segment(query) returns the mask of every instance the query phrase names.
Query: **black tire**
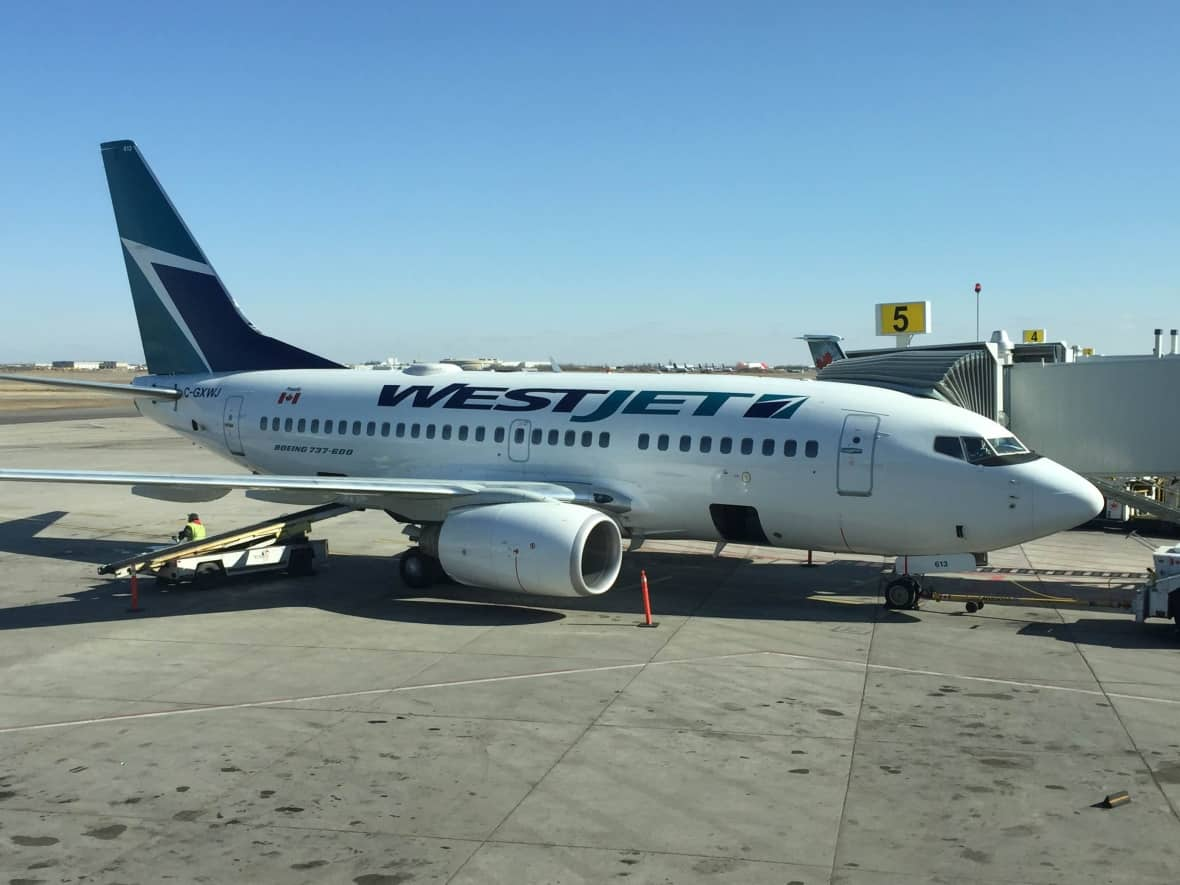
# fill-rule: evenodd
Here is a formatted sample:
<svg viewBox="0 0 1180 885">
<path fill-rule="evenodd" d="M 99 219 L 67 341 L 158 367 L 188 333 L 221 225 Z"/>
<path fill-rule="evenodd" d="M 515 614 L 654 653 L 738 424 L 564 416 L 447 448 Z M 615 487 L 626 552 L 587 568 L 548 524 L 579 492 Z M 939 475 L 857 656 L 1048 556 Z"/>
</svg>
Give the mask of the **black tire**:
<svg viewBox="0 0 1180 885">
<path fill-rule="evenodd" d="M 289 576 L 296 577 L 303 577 L 315 575 L 314 562 L 314 551 L 309 547 L 299 547 L 291 551 L 286 571 Z"/>
<path fill-rule="evenodd" d="M 198 564 L 192 583 L 194 588 L 200 590 L 209 589 L 222 583 L 226 577 L 223 565 L 219 562 L 205 562 Z"/>
<path fill-rule="evenodd" d="M 911 586 L 908 580 L 904 578 L 898 578 L 888 584 L 885 591 L 885 607 L 891 609 L 904 609 L 910 607 L 912 600 L 912 593 Z"/>
<path fill-rule="evenodd" d="M 400 575 L 404 584 L 411 589 L 425 589 L 430 587 L 434 582 L 436 567 L 433 560 L 415 548 L 406 552 L 400 557 L 399 568 Z"/>
</svg>

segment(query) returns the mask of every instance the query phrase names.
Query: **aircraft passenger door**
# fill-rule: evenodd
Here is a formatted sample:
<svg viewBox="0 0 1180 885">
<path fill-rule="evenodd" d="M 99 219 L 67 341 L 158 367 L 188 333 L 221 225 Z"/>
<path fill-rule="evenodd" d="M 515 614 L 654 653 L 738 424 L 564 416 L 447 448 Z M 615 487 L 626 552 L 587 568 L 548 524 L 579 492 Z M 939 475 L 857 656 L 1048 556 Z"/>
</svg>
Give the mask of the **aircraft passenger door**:
<svg viewBox="0 0 1180 885">
<path fill-rule="evenodd" d="M 244 455 L 241 439 L 240 428 L 240 415 L 243 399 L 240 395 L 227 398 L 224 411 L 224 434 L 229 453 L 236 455 Z"/>
<path fill-rule="evenodd" d="M 531 421 L 522 419 L 517 419 L 512 421 L 509 428 L 508 445 L 508 453 L 510 460 L 517 462 L 528 462 L 530 450 L 530 443 Z"/>
<path fill-rule="evenodd" d="M 879 421 L 878 416 L 855 414 L 846 417 L 841 435 L 837 476 L 838 493 L 842 495 L 870 496 L 873 488 L 873 473 L 875 446 Z"/>
</svg>

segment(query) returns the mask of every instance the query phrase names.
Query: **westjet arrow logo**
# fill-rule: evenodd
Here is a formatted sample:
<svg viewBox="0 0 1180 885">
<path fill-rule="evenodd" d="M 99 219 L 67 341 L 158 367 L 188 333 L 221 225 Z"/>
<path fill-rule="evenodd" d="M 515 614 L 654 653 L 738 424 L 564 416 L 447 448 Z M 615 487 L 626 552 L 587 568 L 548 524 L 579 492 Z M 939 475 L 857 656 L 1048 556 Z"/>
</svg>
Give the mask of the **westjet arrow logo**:
<svg viewBox="0 0 1180 885">
<path fill-rule="evenodd" d="M 431 385 L 384 385 L 377 401 L 379 406 L 394 407 L 407 402 L 413 408 L 433 408 L 511 412 L 550 411 L 555 414 L 568 414 L 570 422 L 579 423 L 597 422 L 616 414 L 633 415 L 672 415 L 713 416 L 730 401 L 754 400 L 743 413 L 743 417 L 790 419 L 809 397 L 801 396 L 707 391 L 674 391 L 543 388 L 510 388 L 453 383 L 437 388 Z"/>
</svg>

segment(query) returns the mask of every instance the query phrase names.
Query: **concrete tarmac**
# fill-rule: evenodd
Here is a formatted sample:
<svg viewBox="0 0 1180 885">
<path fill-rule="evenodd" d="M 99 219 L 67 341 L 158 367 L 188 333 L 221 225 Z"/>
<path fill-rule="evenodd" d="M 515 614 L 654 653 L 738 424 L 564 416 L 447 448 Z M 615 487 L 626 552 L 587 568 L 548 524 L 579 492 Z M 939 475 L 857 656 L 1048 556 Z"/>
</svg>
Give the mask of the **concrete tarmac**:
<svg viewBox="0 0 1180 885">
<path fill-rule="evenodd" d="M 960 604 L 927 602 L 916 612 L 887 612 L 879 605 L 885 563 L 877 558 L 823 556 L 808 570 L 803 552 L 731 547 L 717 560 L 705 544 L 654 543 L 629 557 L 616 590 L 590 601 L 548 600 L 448 587 L 423 597 L 400 586 L 393 557 L 405 547 L 397 524 L 381 513 L 356 513 L 316 527 L 334 555 L 317 577 L 249 581 L 201 592 L 141 585 L 141 614 L 128 613 L 128 581 L 97 577 L 96 566 L 166 540 L 182 523 L 188 506 L 134 498 L 124 490 L 4 483 L 0 496 L 0 882 L 337 882 L 377 885 L 424 882 L 833 883 L 1172 883 L 1180 856 L 1180 643 L 1169 623 L 1138 625 L 1122 611 L 991 604 L 971 615 Z M 1069 595 L 1118 604 L 1151 556 L 1118 534 L 1074 531 L 992 555 L 992 572 L 928 582 L 939 591 L 1038 598 Z M 229 466 L 143 419 L 89 419 L 0 426 L 0 465 L 222 472 Z M 214 532 L 284 511 L 235 494 L 198 508 Z M 658 628 L 640 629 L 639 568 L 648 572 Z M 1107 811 L 1094 805 L 1120 789 L 1132 802 Z"/>
</svg>

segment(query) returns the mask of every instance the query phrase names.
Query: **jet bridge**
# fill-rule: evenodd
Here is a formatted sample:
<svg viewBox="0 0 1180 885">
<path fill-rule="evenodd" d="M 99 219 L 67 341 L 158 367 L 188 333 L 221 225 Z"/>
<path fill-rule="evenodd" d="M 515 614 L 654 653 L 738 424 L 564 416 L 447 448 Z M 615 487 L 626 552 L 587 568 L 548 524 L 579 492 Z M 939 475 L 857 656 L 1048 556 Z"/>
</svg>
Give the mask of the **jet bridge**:
<svg viewBox="0 0 1180 885">
<path fill-rule="evenodd" d="M 917 396 L 938 399 L 970 410 L 994 420 L 1000 420 L 1001 386 L 1000 366 L 994 349 L 984 344 L 917 347 L 895 350 L 848 353 L 848 359 L 835 361 L 817 373 L 818 380 L 868 385 L 891 389 Z"/>
<path fill-rule="evenodd" d="M 193 541 L 188 541 L 152 550 L 98 567 L 98 574 L 125 577 L 137 573 L 156 572 L 170 562 L 182 559 L 192 559 L 207 555 L 215 555 L 246 548 L 279 544 L 308 533 L 313 523 L 345 514 L 356 509 L 345 505 L 326 504 Z"/>
</svg>

